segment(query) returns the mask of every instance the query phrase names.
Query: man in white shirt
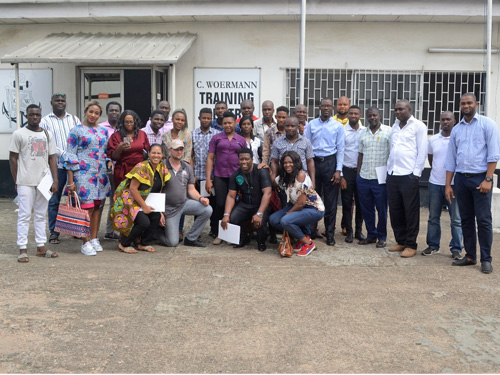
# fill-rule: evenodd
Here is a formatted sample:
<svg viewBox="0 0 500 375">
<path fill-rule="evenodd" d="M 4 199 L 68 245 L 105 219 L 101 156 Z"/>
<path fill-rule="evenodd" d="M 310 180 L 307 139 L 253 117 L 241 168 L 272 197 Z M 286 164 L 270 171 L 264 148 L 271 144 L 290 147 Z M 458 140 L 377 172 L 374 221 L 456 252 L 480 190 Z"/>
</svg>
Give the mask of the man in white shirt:
<svg viewBox="0 0 500 375">
<path fill-rule="evenodd" d="M 449 111 L 444 111 L 440 118 L 441 132 L 431 137 L 428 144 L 428 159 L 431 166 L 431 170 L 428 187 L 429 199 L 429 215 L 427 233 L 427 243 L 428 247 L 421 253 L 425 256 L 439 253 L 441 233 L 440 219 L 442 211 L 442 207 L 446 205 L 450 215 L 450 222 L 452 238 L 449 245 L 453 259 L 457 260 L 461 258 L 462 244 L 462 233 L 461 220 L 458 205 L 456 198 L 451 198 L 451 204 L 446 200 L 445 191 L 446 177 L 445 162 L 447 154 L 451 131 L 456 122 L 453 113 Z"/>
<path fill-rule="evenodd" d="M 345 242 L 349 243 L 353 243 L 353 230 L 352 226 L 353 206 L 355 204 L 355 230 L 354 237 L 360 241 L 366 239 L 362 233 L 362 227 L 363 219 L 360 205 L 358 197 L 357 183 L 356 182 L 360 135 L 362 131 L 365 127 L 359 123 L 361 116 L 361 111 L 359 106 L 353 105 L 348 110 L 348 124 L 344 127 L 345 137 L 345 143 L 342 176 L 340 182 L 342 206 L 342 222 L 345 226 L 346 230 L 346 237 Z"/>
<path fill-rule="evenodd" d="M 412 108 L 409 100 L 401 100 L 396 103 L 394 111 L 397 119 L 392 127 L 391 140 L 391 148 L 387 166 L 387 193 L 391 223 L 397 244 L 391 247 L 388 251 L 401 252 L 402 257 L 413 257 L 417 251 L 417 238 L 419 230 L 420 211 L 419 178 L 424 168 L 427 151 L 427 126 L 412 116 Z"/>
<path fill-rule="evenodd" d="M 49 243 L 54 244 L 59 244 L 60 242 L 58 238 L 59 234 L 55 229 L 56 220 L 60 199 L 67 181 L 67 172 L 60 160 L 61 156 L 66 152 L 68 136 L 71 129 L 82 122 L 75 116 L 66 112 L 66 94 L 60 93 L 54 93 L 51 98 L 52 113 L 42 118 L 40 123 L 40 127 L 50 132 L 54 137 L 57 153 L 58 181 L 58 190 L 52 196 L 49 202 L 48 209 L 49 228 L 50 232 Z"/>
</svg>

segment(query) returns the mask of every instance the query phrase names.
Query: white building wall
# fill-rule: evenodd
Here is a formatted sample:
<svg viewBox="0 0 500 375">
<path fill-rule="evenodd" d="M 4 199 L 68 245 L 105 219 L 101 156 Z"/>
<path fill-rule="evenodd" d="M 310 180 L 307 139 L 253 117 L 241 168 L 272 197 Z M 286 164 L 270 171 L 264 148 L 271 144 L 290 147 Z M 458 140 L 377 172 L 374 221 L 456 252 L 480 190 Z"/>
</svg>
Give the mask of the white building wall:
<svg viewBox="0 0 500 375">
<path fill-rule="evenodd" d="M 0 26 L 0 57 L 46 35 L 55 32 L 113 32 L 124 33 L 128 32 L 145 33 L 188 32 L 197 34 L 197 39 L 191 48 L 179 61 L 176 67 L 176 100 L 171 107 L 184 107 L 190 115 L 190 124 L 194 128 L 193 99 L 193 68 L 228 67 L 261 67 L 261 100 L 272 100 L 277 106 L 285 103 L 284 68 L 298 68 L 299 24 L 286 22 L 216 22 L 179 22 L 175 23 L 132 25 L 108 25 L 63 24 L 8 26 Z M 483 71 L 485 60 L 482 55 L 450 54 L 430 54 L 427 49 L 433 47 L 458 48 L 483 48 L 484 25 L 479 24 L 395 23 L 373 22 L 312 22 L 307 24 L 306 55 L 306 68 L 339 68 L 400 70 Z M 21 64 L 21 69 L 53 68 L 53 91 L 68 93 L 68 112 L 77 114 L 77 64 Z M 492 103 L 496 103 L 499 96 L 499 55 L 493 55 L 493 70 L 492 81 L 494 89 Z M 0 159 L 8 159 L 9 134 L 0 134 Z M 499 28 L 495 24 L 493 46 L 497 45 Z M 500 122 L 494 105 L 489 116 Z M 0 64 L 0 69 L 13 68 L 8 64 Z M 50 108 L 44 108 L 44 114 L 50 112 Z"/>
</svg>

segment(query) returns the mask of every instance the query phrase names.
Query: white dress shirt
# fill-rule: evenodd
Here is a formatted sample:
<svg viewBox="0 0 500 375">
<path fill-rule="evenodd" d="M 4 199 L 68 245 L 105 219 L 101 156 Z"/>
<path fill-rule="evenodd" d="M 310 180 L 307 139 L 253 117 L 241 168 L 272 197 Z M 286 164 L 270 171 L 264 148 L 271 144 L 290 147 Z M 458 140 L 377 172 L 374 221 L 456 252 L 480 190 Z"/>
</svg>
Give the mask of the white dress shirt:
<svg viewBox="0 0 500 375">
<path fill-rule="evenodd" d="M 427 156 L 427 125 L 411 116 L 404 127 L 400 128 L 400 121 L 397 119 L 392 127 L 391 142 L 391 148 L 387 166 L 388 174 L 402 176 L 411 174 L 420 177 L 425 165 L 425 160 Z"/>
<path fill-rule="evenodd" d="M 361 131 L 366 128 L 362 125 L 358 125 L 358 130 L 353 129 L 349 123 L 344 127 L 345 135 L 345 142 L 344 155 L 343 166 L 351 168 L 356 168 L 357 166 L 359 150 L 359 143 Z"/>
</svg>

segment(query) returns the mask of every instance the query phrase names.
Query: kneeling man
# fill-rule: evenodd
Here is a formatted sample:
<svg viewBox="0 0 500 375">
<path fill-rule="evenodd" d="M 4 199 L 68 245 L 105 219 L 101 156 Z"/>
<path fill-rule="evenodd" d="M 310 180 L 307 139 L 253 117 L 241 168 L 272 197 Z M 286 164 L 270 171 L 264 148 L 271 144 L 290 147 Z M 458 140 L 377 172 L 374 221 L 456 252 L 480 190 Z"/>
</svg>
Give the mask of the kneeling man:
<svg viewBox="0 0 500 375">
<path fill-rule="evenodd" d="M 253 164 L 253 151 L 247 148 L 243 148 L 238 151 L 239 164 L 240 166 L 232 175 L 229 182 L 229 191 L 226 200 L 224 214 L 221 224 L 223 229 L 227 229 L 227 223 L 240 225 L 251 220 L 251 223 L 257 232 L 258 251 L 266 251 L 266 246 L 265 241 L 267 234 L 267 225 L 270 208 L 269 204 L 272 190 L 272 185 L 269 173 L 267 169 L 258 169 L 256 164 Z M 240 243 L 233 247 L 242 247 L 250 242 L 250 237 L 241 227 L 241 232 Z M 239 195 L 239 199 L 236 203 L 236 195 Z"/>
<path fill-rule="evenodd" d="M 157 238 L 161 244 L 170 247 L 178 246 L 179 240 L 179 221 L 183 215 L 195 215 L 195 220 L 189 232 L 184 239 L 184 245 L 188 246 L 205 247 L 206 245 L 197 239 L 201 234 L 206 223 L 209 219 L 212 213 L 212 209 L 209 205 L 209 199 L 201 196 L 195 188 L 195 180 L 193 170 L 189 163 L 185 162 L 182 158 L 184 154 L 184 144 L 180 139 L 175 139 L 168 145 L 170 157 L 166 161 L 166 165 L 169 170 L 172 177 L 166 184 L 162 192 L 166 194 L 165 205 L 165 212 L 162 218 L 160 225 L 164 225 L 157 234 Z"/>
</svg>

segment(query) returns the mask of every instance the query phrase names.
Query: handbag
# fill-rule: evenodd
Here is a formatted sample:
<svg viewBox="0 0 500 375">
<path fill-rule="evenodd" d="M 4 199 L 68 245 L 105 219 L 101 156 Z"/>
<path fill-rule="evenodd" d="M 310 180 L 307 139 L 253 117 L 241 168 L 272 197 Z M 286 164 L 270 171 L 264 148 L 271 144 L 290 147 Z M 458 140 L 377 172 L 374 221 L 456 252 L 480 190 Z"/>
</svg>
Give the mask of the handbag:
<svg viewBox="0 0 500 375">
<path fill-rule="evenodd" d="M 281 241 L 279 245 L 278 250 L 281 256 L 284 257 L 291 257 L 293 254 L 293 249 L 291 243 L 290 237 L 288 232 L 285 230 L 283 233 Z"/>
<path fill-rule="evenodd" d="M 273 190 L 271 194 L 270 205 L 272 209 L 272 212 L 276 212 L 282 209 L 283 208 L 281 200 L 278 193 L 277 192 Z"/>
<path fill-rule="evenodd" d="M 54 231 L 64 234 L 76 237 L 86 237 L 90 235 L 90 218 L 87 210 L 81 208 L 79 198 L 75 191 L 73 194 L 68 194 L 67 204 L 63 203 L 59 205 Z M 71 206 L 71 196 L 73 195 L 75 202 L 75 206 Z"/>
</svg>

